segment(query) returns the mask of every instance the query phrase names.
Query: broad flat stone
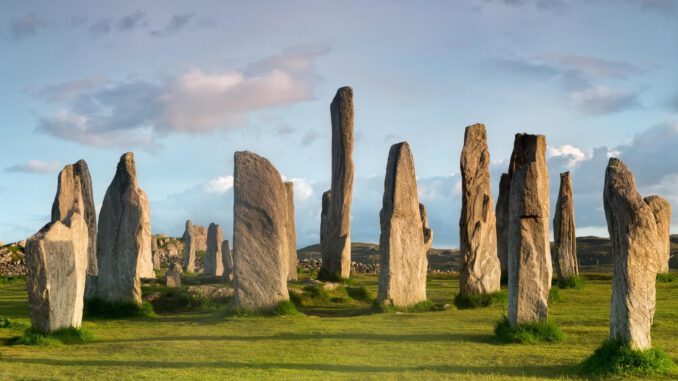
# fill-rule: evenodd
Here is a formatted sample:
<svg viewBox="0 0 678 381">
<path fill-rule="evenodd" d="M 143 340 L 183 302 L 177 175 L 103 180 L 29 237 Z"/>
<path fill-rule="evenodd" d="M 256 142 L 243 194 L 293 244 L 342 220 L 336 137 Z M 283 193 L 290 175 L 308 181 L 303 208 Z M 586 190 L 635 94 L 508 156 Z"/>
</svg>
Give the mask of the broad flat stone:
<svg viewBox="0 0 678 381">
<path fill-rule="evenodd" d="M 221 249 L 221 244 L 223 240 L 223 233 L 220 225 L 218 225 L 211 223 L 208 228 L 207 249 L 205 259 L 205 263 L 202 275 L 214 277 L 222 276 L 224 271 L 222 254 Z"/>
<path fill-rule="evenodd" d="M 574 202 L 571 177 L 569 172 L 560 173 L 560 187 L 556 207 L 554 219 L 554 255 L 556 272 L 559 280 L 563 281 L 579 275 L 576 242 L 576 232 L 574 210 Z"/>
<path fill-rule="evenodd" d="M 671 253 L 670 232 L 670 228 L 672 217 L 672 208 L 669 201 L 659 196 L 654 195 L 645 198 L 644 200 L 652 209 L 657 225 L 657 231 L 660 248 L 658 255 L 658 273 L 669 273 L 669 261 Z"/>
<path fill-rule="evenodd" d="M 293 281 L 297 281 L 297 259 L 296 236 L 295 211 L 293 182 L 285 182 L 285 186 L 287 199 L 288 211 L 287 210 L 288 221 L 286 229 L 288 234 L 289 256 L 289 270 L 287 279 Z"/>
</svg>

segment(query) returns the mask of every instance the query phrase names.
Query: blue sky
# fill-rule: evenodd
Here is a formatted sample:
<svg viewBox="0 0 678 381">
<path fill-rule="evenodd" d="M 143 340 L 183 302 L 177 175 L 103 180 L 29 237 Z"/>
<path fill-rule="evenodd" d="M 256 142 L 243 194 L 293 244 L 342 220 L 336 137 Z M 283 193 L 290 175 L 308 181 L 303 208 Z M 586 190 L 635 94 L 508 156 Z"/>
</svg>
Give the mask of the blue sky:
<svg viewBox="0 0 678 381">
<path fill-rule="evenodd" d="M 370 1 L 315 2 L 311 1 L 270 2 L 176 1 L 148 2 L 0 2 L 0 142 L 0 241 L 11 242 L 31 235 L 47 222 L 57 183 L 57 173 L 66 164 L 85 158 L 92 173 L 96 201 L 99 206 L 121 153 L 134 151 L 140 183 L 151 199 L 153 231 L 180 235 L 187 217 L 199 224 L 221 223 L 227 238 L 231 236 L 233 152 L 248 149 L 269 158 L 286 178 L 295 180 L 299 246 L 318 242 L 320 197 L 330 183 L 330 102 L 338 86 L 351 85 L 355 95 L 355 147 L 356 185 L 352 217 L 354 241 L 378 241 L 383 178 L 389 146 L 405 139 L 410 143 L 415 159 L 421 201 L 427 204 L 438 247 L 457 246 L 460 203 L 459 160 L 465 126 L 480 121 L 488 127 L 494 197 L 500 173 L 506 169 L 515 132 L 546 134 L 554 206 L 559 171 L 572 170 L 579 234 L 606 235 L 602 198 L 603 171 L 609 156 L 620 156 L 635 172 L 642 194 L 660 194 L 678 206 L 678 2 L 670 0 L 484 0 L 444 2 Z"/>
</svg>

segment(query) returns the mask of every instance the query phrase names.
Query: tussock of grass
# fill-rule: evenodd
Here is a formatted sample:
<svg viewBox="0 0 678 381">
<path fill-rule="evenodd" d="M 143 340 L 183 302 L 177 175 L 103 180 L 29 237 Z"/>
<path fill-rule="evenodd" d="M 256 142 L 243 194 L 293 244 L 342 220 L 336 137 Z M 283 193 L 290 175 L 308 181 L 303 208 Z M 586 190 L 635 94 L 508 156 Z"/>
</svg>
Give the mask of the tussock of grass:
<svg viewBox="0 0 678 381">
<path fill-rule="evenodd" d="M 541 323 L 520 324 L 515 327 L 511 326 L 506 317 L 503 317 L 497 324 L 495 328 L 495 333 L 499 339 L 504 342 L 511 343 L 530 344 L 540 342 L 559 342 L 563 340 L 564 336 L 557 326 L 551 322 Z"/>
<path fill-rule="evenodd" d="M 161 294 L 160 298 L 152 302 L 153 310 L 157 313 L 163 314 L 166 313 L 173 313 L 189 311 L 199 309 L 213 308 L 215 307 L 209 299 L 200 294 L 194 294 L 182 289 L 172 289 Z"/>
<path fill-rule="evenodd" d="M 290 291 L 290 299 L 299 307 L 305 306 L 318 305 L 355 304 L 355 301 L 360 301 L 370 303 L 373 298 L 369 291 L 364 286 L 356 287 L 347 287 L 340 283 L 333 289 L 326 290 L 322 285 L 305 285 L 302 289 L 302 293 Z"/>
<path fill-rule="evenodd" d="M 334 282 L 341 282 L 345 279 L 338 274 L 329 272 L 325 269 L 321 268 L 318 273 L 318 277 L 317 279 L 321 281 Z"/>
<path fill-rule="evenodd" d="M 633 375 L 638 376 L 658 374 L 675 373 L 678 369 L 673 361 L 662 351 L 658 349 L 651 349 L 643 351 L 633 350 L 627 345 L 612 341 L 606 341 L 589 357 L 581 363 L 581 367 L 584 374 L 600 376 L 616 375 L 619 376 L 629 376 Z"/>
<path fill-rule="evenodd" d="M 455 296 L 454 304 L 460 309 L 467 309 L 480 308 L 494 306 L 505 307 L 507 302 L 507 293 L 499 291 L 494 293 L 475 295 L 465 295 L 460 293 Z"/>
<path fill-rule="evenodd" d="M 548 303 L 550 304 L 560 302 L 564 301 L 563 300 L 563 298 L 560 292 L 560 288 L 556 287 L 551 287 L 549 291 L 548 299 Z"/>
<path fill-rule="evenodd" d="M 670 273 L 658 273 L 656 277 L 656 281 L 662 283 L 667 283 L 678 282 L 678 274 Z"/>
<path fill-rule="evenodd" d="M 295 304 L 291 301 L 281 301 L 272 308 L 268 309 L 264 309 L 254 310 L 238 308 L 229 308 L 226 312 L 226 316 L 231 317 L 260 317 L 283 316 L 294 316 L 303 315 L 298 310 Z"/>
<path fill-rule="evenodd" d="M 397 312 L 418 313 L 422 312 L 443 311 L 445 308 L 441 305 L 435 304 L 430 300 L 426 300 L 410 306 L 406 307 L 397 307 L 390 304 L 374 302 L 372 308 L 375 312 L 380 313 L 393 313 Z"/>
<path fill-rule="evenodd" d="M 346 287 L 346 292 L 352 299 L 361 301 L 366 302 L 371 302 L 374 298 L 370 291 L 364 286 L 359 287 Z"/>
<path fill-rule="evenodd" d="M 109 318 L 113 319 L 135 317 L 156 317 L 153 307 L 150 303 L 146 302 L 141 305 L 139 305 L 133 302 L 115 302 L 113 303 L 104 301 L 98 298 L 93 298 L 85 301 L 84 316 L 86 318 L 95 318 L 104 319 Z"/>
<path fill-rule="evenodd" d="M 586 278 L 580 275 L 561 280 L 558 280 L 557 284 L 560 289 L 581 289 L 585 287 L 586 283 Z"/>
<path fill-rule="evenodd" d="M 81 344 L 92 340 L 93 336 L 91 332 L 81 328 L 67 328 L 48 333 L 44 333 L 31 328 L 26 330 L 22 336 L 11 338 L 5 341 L 7 345 L 36 345 L 45 346 L 43 345 Z"/>
<path fill-rule="evenodd" d="M 26 326 L 22 323 L 14 322 L 9 319 L 9 318 L 4 316 L 0 316 L 0 328 L 22 328 Z"/>
</svg>

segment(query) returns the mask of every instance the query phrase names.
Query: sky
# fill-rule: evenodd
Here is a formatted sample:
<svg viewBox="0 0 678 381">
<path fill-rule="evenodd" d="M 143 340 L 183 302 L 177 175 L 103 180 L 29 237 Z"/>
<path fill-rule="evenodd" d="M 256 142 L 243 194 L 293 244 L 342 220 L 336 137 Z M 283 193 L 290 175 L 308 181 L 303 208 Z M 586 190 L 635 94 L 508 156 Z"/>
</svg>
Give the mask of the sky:
<svg viewBox="0 0 678 381">
<path fill-rule="evenodd" d="M 150 198 L 153 232 L 181 236 L 187 218 L 198 224 L 221 223 L 226 240 L 232 237 L 233 183 L 233 153 L 245 149 L 269 158 L 285 179 L 294 181 L 298 247 L 318 242 L 322 191 L 329 188 L 331 164 L 331 129 L 329 105 L 338 87 L 349 85 L 354 89 L 355 115 L 354 163 L 356 173 L 352 214 L 352 240 L 377 243 L 386 162 L 390 145 L 407 140 L 414 154 L 420 202 L 426 204 L 436 247 L 458 247 L 461 202 L 459 164 L 465 127 L 478 122 L 487 125 L 494 199 L 500 174 L 506 171 L 516 132 L 547 135 L 552 213 L 557 195 L 559 172 L 572 171 L 578 235 L 608 235 L 601 199 L 605 167 L 610 156 L 619 157 L 629 165 L 643 195 L 660 194 L 678 208 L 678 0 L 547 0 L 409 1 L 165 1 L 154 2 L 28 1 L 0 1 L 0 159 L 0 242 L 14 242 L 36 233 L 49 219 L 59 171 L 65 165 L 85 158 L 92 174 L 95 201 L 99 209 L 120 155 L 131 150 L 135 155 L 139 182 Z M 678 213 L 674 213 L 673 231 L 678 233 Z"/>
</svg>

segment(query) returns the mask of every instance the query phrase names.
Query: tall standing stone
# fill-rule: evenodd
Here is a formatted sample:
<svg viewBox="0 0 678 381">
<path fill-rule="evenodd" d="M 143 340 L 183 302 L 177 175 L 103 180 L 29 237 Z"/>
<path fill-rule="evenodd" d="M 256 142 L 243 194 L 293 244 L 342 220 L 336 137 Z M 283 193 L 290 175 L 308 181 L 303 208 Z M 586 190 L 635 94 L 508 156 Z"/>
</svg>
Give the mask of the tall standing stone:
<svg viewBox="0 0 678 381">
<path fill-rule="evenodd" d="M 222 250 L 221 248 L 222 255 L 223 275 L 224 281 L 228 283 L 233 280 L 233 259 L 230 247 L 230 243 L 229 240 L 224 240 L 222 243 Z"/>
<path fill-rule="evenodd" d="M 496 223 L 497 245 L 497 250 L 502 276 L 502 281 L 506 281 L 508 278 L 508 234 L 509 202 L 509 180 L 508 173 L 502 173 L 499 184 L 499 193 L 496 206 Z"/>
<path fill-rule="evenodd" d="M 287 212 L 288 208 L 286 191 L 280 174 L 268 160 L 251 152 L 235 152 L 234 189 L 234 292 L 233 303 L 235 308 L 252 309 L 269 309 L 275 307 L 281 301 L 289 300 L 287 285 L 289 250 L 286 228 L 288 221 Z"/>
<path fill-rule="evenodd" d="M 66 166 L 59 174 L 57 192 L 52 206 L 51 221 L 59 221 L 64 222 L 68 220 L 73 213 L 79 212 L 84 219 L 88 229 L 88 264 L 87 271 L 88 275 L 98 275 L 98 270 L 96 254 L 97 224 L 96 209 L 94 203 L 92 181 L 87 164 L 83 159 L 77 162 Z"/>
<path fill-rule="evenodd" d="M 195 239 L 193 226 L 191 220 L 187 220 L 186 222 L 184 235 L 183 236 L 185 245 L 184 245 L 183 268 L 187 273 L 191 273 L 195 272 Z"/>
<path fill-rule="evenodd" d="M 63 224 L 59 219 L 49 223 L 27 241 L 26 250 L 26 260 L 27 274 L 26 278 L 32 327 L 46 333 L 65 328 L 76 328 L 81 325 L 83 310 L 85 284 L 87 273 L 89 238 L 89 227 L 79 211 L 74 211 Z"/>
<path fill-rule="evenodd" d="M 161 266 L 161 260 L 160 256 L 161 254 L 158 245 L 158 241 L 156 237 L 152 237 L 151 240 L 151 247 L 153 263 L 153 269 L 155 270 L 159 270 Z"/>
<path fill-rule="evenodd" d="M 659 196 L 654 195 L 645 198 L 644 201 L 651 207 L 656 221 L 658 238 L 660 245 L 660 249 L 658 255 L 658 260 L 657 269 L 658 273 L 669 273 L 669 261 L 671 252 L 670 245 L 670 227 L 672 216 L 672 208 L 669 201 Z"/>
<path fill-rule="evenodd" d="M 418 201 L 418 197 L 414 161 L 409 146 L 405 141 L 392 146 L 389 153 L 384 186 L 383 206 L 380 215 L 381 228 L 380 243 L 380 270 L 377 303 L 400 307 L 407 307 L 426 300 L 426 279 L 428 262 L 426 254 L 431 245 L 432 233 L 427 225 L 425 209 Z"/>
<path fill-rule="evenodd" d="M 221 245 L 223 240 L 223 233 L 220 225 L 211 223 L 208 228 L 207 249 L 205 259 L 205 263 L 203 271 L 203 275 L 214 277 L 222 276 L 224 270 L 223 266 L 222 249 Z"/>
<path fill-rule="evenodd" d="M 105 195 L 100 214 L 97 239 L 97 256 L 99 268 L 99 273 L 97 285 L 97 296 L 101 299 L 108 302 L 134 302 L 141 305 L 141 298 L 140 279 L 150 264 L 152 271 L 152 262 L 150 256 L 150 242 L 148 238 L 150 234 L 150 214 L 148 210 L 148 200 L 145 193 L 138 185 L 133 154 L 130 152 L 123 155 L 118 164 L 115 176 Z"/>
<path fill-rule="evenodd" d="M 490 159 L 485 126 L 481 124 L 475 124 L 466 128 L 464 142 L 464 147 L 461 154 L 460 163 L 462 178 L 462 205 L 460 223 L 460 249 L 462 261 L 462 267 L 460 275 L 460 291 L 462 295 L 474 295 L 494 293 L 500 290 L 501 270 L 497 250 L 496 221 L 490 187 L 490 174 L 489 169 Z"/>
<path fill-rule="evenodd" d="M 296 236 L 295 211 L 293 182 L 285 182 L 285 186 L 286 192 L 288 209 L 287 213 L 288 219 L 287 228 L 289 251 L 289 270 L 287 280 L 297 281 L 297 259 Z"/>
<path fill-rule="evenodd" d="M 139 257 L 140 261 L 139 266 L 139 274 L 141 278 L 147 278 L 151 279 L 155 277 L 152 249 L 152 237 L 151 226 L 150 203 L 146 194 L 146 193 L 140 190 L 141 210 L 141 220 L 140 249 Z"/>
<path fill-rule="evenodd" d="M 332 167 L 331 190 L 323 195 L 323 203 L 327 197 L 328 204 L 321 222 L 321 243 L 322 265 L 320 277 L 328 279 L 343 278 L 348 278 L 350 274 L 351 258 L 350 217 L 354 175 L 354 167 L 352 158 L 353 146 L 354 115 L 353 104 L 353 90 L 349 87 L 341 87 L 337 92 L 330 106 L 332 125 Z"/>
<path fill-rule="evenodd" d="M 560 186 L 553 223 L 554 235 L 554 255 L 556 272 L 559 280 L 564 281 L 572 278 L 578 275 L 579 269 L 576 246 L 576 230 L 574 212 L 574 203 L 571 177 L 569 172 L 560 173 Z"/>
<path fill-rule="evenodd" d="M 546 141 L 544 135 L 516 134 L 514 147 L 509 168 L 509 237 L 508 320 L 511 325 L 546 321 L 548 316 L 548 296 L 552 279 L 552 267 L 550 251 L 549 226 L 550 209 L 549 190 L 549 176 L 545 160 Z"/>
<path fill-rule="evenodd" d="M 612 284 L 612 295 L 610 319 L 610 339 L 628 345 L 637 350 L 643 350 L 651 347 L 651 329 L 655 309 L 657 261 L 657 255 L 660 249 L 658 239 L 657 226 L 652 207 L 647 204 L 638 192 L 633 174 L 620 159 L 610 158 L 606 172 L 604 191 L 604 206 L 614 259 L 614 270 Z"/>
</svg>

